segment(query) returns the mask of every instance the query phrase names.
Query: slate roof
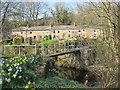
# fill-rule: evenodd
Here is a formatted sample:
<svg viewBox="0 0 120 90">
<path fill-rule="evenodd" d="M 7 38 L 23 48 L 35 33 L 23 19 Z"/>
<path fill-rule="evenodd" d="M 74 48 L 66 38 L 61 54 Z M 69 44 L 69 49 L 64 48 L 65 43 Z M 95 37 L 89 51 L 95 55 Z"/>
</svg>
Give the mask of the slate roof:
<svg viewBox="0 0 120 90">
<path fill-rule="evenodd" d="M 73 30 L 78 29 L 76 30 L 84 29 L 79 26 L 67 25 L 60 25 L 58 26 L 52 26 L 54 27 L 46 26 L 36 26 L 28 27 L 30 28 L 23 26 L 25 27 L 21 27 L 13 29 L 11 30 L 13 31 L 24 31 L 28 30 L 35 31 L 40 31 L 53 30 Z M 92 28 L 94 27 L 89 27 Z M 88 28 L 88 27 L 87 26 L 87 28 Z"/>
</svg>

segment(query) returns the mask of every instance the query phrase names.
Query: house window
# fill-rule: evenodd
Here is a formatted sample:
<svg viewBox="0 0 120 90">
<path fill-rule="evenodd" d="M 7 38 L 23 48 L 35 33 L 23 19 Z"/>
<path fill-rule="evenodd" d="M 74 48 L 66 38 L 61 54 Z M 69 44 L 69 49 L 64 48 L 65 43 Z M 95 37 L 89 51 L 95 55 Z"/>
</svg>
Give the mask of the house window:
<svg viewBox="0 0 120 90">
<path fill-rule="evenodd" d="M 60 36 L 57 37 L 60 39 Z"/>
<path fill-rule="evenodd" d="M 86 38 L 86 35 L 83 35 L 84 38 Z"/>
<path fill-rule="evenodd" d="M 32 34 L 32 32 L 29 33 Z"/>
<path fill-rule="evenodd" d="M 77 35 L 80 37 L 81 37 L 81 34 Z"/>
<path fill-rule="evenodd" d="M 46 35 L 44 35 L 44 38 L 46 38 Z"/>
<path fill-rule="evenodd" d="M 92 35 L 90 35 L 90 38 L 92 38 Z"/>
<path fill-rule="evenodd" d="M 71 33 L 70 29 L 68 32 Z"/>
<path fill-rule="evenodd" d="M 36 39 L 36 36 L 34 36 L 34 39 Z"/>
<path fill-rule="evenodd" d="M 54 38 L 56 38 L 55 34 L 53 37 Z"/>
<path fill-rule="evenodd" d="M 55 33 L 55 30 L 52 32 Z"/>
<path fill-rule="evenodd" d="M 46 31 L 43 33 L 46 34 Z"/>
<path fill-rule="evenodd" d="M 81 32 L 81 30 L 77 31 L 80 32 Z"/>
<path fill-rule="evenodd" d="M 70 34 L 67 36 L 70 37 Z"/>
<path fill-rule="evenodd" d="M 85 30 L 86 29 L 83 29 L 83 33 Z"/>
<path fill-rule="evenodd" d="M 96 29 L 94 29 L 94 32 L 96 32 Z"/>
<path fill-rule="evenodd" d="M 96 38 L 96 34 L 94 34 L 94 38 Z"/>
<path fill-rule="evenodd" d="M 60 31 L 57 32 L 60 33 Z"/>
<path fill-rule="evenodd" d="M 23 34 L 23 32 L 20 33 Z"/>
</svg>

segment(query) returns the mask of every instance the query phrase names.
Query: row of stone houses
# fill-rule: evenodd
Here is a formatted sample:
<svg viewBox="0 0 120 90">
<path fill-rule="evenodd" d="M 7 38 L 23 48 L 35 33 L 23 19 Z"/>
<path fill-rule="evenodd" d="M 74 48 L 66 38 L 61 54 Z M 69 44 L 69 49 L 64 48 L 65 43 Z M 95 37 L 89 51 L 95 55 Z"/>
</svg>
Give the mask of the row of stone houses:
<svg viewBox="0 0 120 90">
<path fill-rule="evenodd" d="M 13 29 L 12 30 L 12 35 L 16 36 L 17 37 L 22 37 L 27 38 L 31 37 L 37 40 L 40 40 L 38 39 L 43 38 L 47 36 L 47 35 L 51 35 L 51 38 L 54 39 L 67 39 L 79 37 L 86 38 L 96 39 L 97 37 L 101 35 L 101 33 L 99 28 L 92 27 L 86 28 L 81 28 L 80 26 L 66 25 L 63 25 L 59 26 L 39 26 L 25 27 L 21 27 Z"/>
</svg>

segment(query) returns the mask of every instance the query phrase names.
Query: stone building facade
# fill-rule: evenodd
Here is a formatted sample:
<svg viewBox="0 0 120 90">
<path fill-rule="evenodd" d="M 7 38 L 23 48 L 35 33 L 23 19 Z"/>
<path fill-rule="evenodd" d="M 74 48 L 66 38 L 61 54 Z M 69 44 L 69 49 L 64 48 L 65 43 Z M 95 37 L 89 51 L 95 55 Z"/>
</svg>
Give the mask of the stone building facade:
<svg viewBox="0 0 120 90">
<path fill-rule="evenodd" d="M 40 38 L 45 38 L 46 36 L 51 35 L 51 38 L 54 39 L 67 39 L 79 37 L 86 38 L 97 39 L 97 37 L 101 35 L 101 30 L 98 28 L 88 27 L 90 28 L 80 28 L 80 26 L 64 25 L 60 26 L 39 26 L 25 27 L 21 27 L 14 29 L 12 29 L 12 35 L 13 35 L 17 37 L 22 37 L 27 38 L 31 37 L 37 40 L 42 39 Z"/>
</svg>

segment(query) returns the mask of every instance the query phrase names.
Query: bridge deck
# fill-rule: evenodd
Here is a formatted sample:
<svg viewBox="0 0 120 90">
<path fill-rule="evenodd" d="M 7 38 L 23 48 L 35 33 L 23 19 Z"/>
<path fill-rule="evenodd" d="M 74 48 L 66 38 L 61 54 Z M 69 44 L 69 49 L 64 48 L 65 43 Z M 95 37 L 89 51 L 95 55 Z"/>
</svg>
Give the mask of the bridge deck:
<svg viewBox="0 0 120 90">
<path fill-rule="evenodd" d="M 70 53 L 77 52 L 77 51 L 87 49 L 88 51 L 88 48 L 77 48 L 73 49 L 69 51 L 61 52 L 52 54 L 48 54 L 43 57 L 52 57 L 61 55 Z"/>
</svg>

